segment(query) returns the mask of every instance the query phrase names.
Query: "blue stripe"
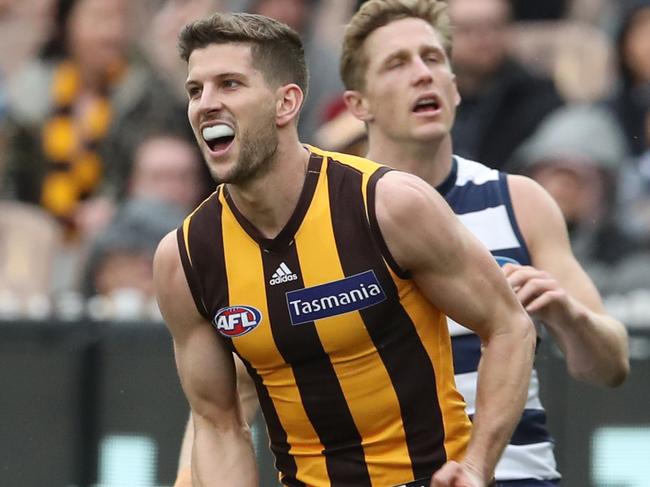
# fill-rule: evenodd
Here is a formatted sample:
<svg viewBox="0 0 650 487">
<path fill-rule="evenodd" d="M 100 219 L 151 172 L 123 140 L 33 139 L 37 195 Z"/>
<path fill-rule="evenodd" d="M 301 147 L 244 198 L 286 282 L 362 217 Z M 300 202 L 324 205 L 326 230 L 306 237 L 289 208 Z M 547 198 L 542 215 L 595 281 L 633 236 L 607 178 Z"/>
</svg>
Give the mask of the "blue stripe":
<svg viewBox="0 0 650 487">
<path fill-rule="evenodd" d="M 511 439 L 510 444 L 517 445 L 525 445 L 553 441 L 546 427 L 546 416 L 545 411 L 536 409 L 525 409 L 521 420 L 515 430 Z"/>
<path fill-rule="evenodd" d="M 452 350 L 455 375 L 478 371 L 478 366 L 481 356 L 481 343 L 479 337 L 473 333 L 471 334 L 455 336 L 451 337 Z M 536 352 L 542 339 L 538 335 L 536 342 Z"/>
<path fill-rule="evenodd" d="M 545 411 L 536 409 L 525 409 L 521 419 L 512 436 L 509 444 L 521 446 L 555 441 L 550 435 L 546 428 L 546 416 Z M 470 415 L 470 420 L 473 420 L 473 415 Z"/>
<path fill-rule="evenodd" d="M 499 487 L 555 487 L 560 485 L 560 480 L 548 480 L 526 479 L 521 479 L 519 480 L 497 481 L 496 486 Z"/>
<path fill-rule="evenodd" d="M 510 222 L 517 239 L 521 246 L 521 251 L 524 257 L 519 261 L 524 265 L 530 265 L 532 261 L 524 238 L 517 222 L 511 200 L 509 188 L 507 182 L 507 173 L 499 173 L 499 183 L 501 187 L 503 198 L 503 203 L 505 204 Z"/>
<path fill-rule="evenodd" d="M 474 334 L 467 334 L 469 335 L 452 336 L 452 346 L 454 369 L 454 374 L 460 374 L 477 371 L 479 361 L 481 357 L 481 345 L 480 338 Z"/>
<path fill-rule="evenodd" d="M 500 206 L 504 204 L 501 188 L 498 180 L 494 181 L 488 181 L 478 185 L 472 182 L 468 182 L 462 186 L 456 186 L 444 197 L 453 209 L 455 213 L 460 215 L 479 211 Z"/>
</svg>

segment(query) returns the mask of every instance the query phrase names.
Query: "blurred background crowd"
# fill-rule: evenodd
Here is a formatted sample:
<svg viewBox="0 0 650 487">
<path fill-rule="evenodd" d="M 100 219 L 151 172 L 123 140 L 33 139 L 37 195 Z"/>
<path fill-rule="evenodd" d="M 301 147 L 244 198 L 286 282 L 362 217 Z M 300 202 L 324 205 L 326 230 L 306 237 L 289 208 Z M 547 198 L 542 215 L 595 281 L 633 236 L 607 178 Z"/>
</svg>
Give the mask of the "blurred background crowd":
<svg viewBox="0 0 650 487">
<path fill-rule="evenodd" d="M 184 24 L 217 10 L 252 11 L 280 19 L 302 33 L 311 74 L 310 89 L 300 122 L 301 140 L 327 149 L 364 154 L 364 126 L 344 110 L 338 66 L 342 28 L 361 1 L 349 0 L 0 0 L 0 183 L 0 318 L 19 316 L 41 319 L 56 314 L 67 317 L 158 319 L 152 288 L 152 257 L 158 241 L 212 191 L 214 185 L 201 160 L 186 117 L 183 85 L 185 67 L 176 54 L 176 36 Z M 532 176 L 556 198 L 567 220 L 575 253 L 605 296 L 610 312 L 628 324 L 650 324 L 650 8 L 650 0 L 448 0 L 454 28 L 453 65 L 462 99 L 453 133 L 456 153 L 497 168 Z"/>
</svg>

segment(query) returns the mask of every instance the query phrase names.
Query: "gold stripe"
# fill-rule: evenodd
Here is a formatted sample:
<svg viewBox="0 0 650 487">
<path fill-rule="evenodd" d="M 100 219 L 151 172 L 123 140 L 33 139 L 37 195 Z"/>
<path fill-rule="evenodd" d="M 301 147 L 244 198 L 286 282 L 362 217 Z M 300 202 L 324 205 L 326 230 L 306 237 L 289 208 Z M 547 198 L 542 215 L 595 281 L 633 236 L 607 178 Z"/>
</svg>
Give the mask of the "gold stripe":
<svg viewBox="0 0 650 487">
<path fill-rule="evenodd" d="M 465 402 L 455 385 L 451 344 L 445 317 L 435 308 L 428 304 L 428 300 L 419 292 L 412 281 L 401 279 L 386 265 L 398 289 L 401 304 L 415 325 L 418 334 L 429 357 L 433 364 L 436 377 L 436 387 L 443 420 L 443 424 L 445 435 L 445 449 L 448 459 L 460 460 L 464 456 L 470 433 L 471 423 L 465 412 Z M 363 196 L 367 211 L 367 183 L 376 168 L 374 163 L 365 159 L 341 154 L 328 153 L 332 156 L 341 156 L 341 161 L 363 171 Z M 438 315 L 437 325 L 431 326 L 431 317 Z"/>
<path fill-rule="evenodd" d="M 353 312 L 316 321 L 316 328 L 321 342 L 332 363 L 355 424 L 362 437 L 362 444 L 372 485 L 396 485 L 412 478 L 412 470 L 403 427 L 398 399 L 387 371 L 370 337 L 359 312 Z M 340 262 L 331 219 L 325 169 L 320 174 L 320 181 L 309 212 L 296 236 L 296 245 L 305 287 L 309 287 L 345 278 Z M 354 355 L 350 355 L 351 350 L 355 351 Z"/>
<path fill-rule="evenodd" d="M 351 167 L 360 172 L 365 173 L 369 176 L 382 166 L 375 162 L 365 158 L 342 153 L 324 150 L 310 145 L 305 146 L 312 152 L 340 162 Z"/>
<path fill-rule="evenodd" d="M 324 480 L 329 485 L 327 470 L 322 455 L 323 447 L 303 407 L 292 369 L 284 360 L 275 344 L 270 324 L 261 251 L 258 244 L 241 228 L 221 193 L 220 197 L 223 207 L 222 218 L 224 251 L 230 304 L 253 306 L 261 312 L 262 320 L 253 332 L 233 339 L 233 344 L 239 354 L 246 358 L 255 369 L 266 387 L 282 425 L 287 434 L 287 440 L 290 446 L 290 454 L 294 456 L 297 467 L 297 474 L 307 485 L 321 485 Z"/>
<path fill-rule="evenodd" d="M 192 265 L 192 260 L 189 243 L 189 230 L 191 219 L 194 214 L 193 213 L 184 219 L 183 226 L 183 236 L 187 255 L 190 265 Z"/>
</svg>

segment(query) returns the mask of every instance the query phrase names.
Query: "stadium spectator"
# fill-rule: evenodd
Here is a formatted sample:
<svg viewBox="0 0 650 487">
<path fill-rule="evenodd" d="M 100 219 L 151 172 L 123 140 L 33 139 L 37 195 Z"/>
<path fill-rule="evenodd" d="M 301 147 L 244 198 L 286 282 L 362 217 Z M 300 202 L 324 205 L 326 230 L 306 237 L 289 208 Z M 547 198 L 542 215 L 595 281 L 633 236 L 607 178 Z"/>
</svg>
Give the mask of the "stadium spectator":
<svg viewBox="0 0 650 487">
<path fill-rule="evenodd" d="M 454 27 L 454 46 L 452 57 L 458 87 L 462 100 L 457 112 L 452 134 L 456 152 L 461 156 L 480 161 L 494 168 L 505 168 L 512 154 L 524 139 L 531 135 L 539 123 L 548 113 L 562 104 L 562 100 L 551 81 L 535 76 L 508 55 L 508 28 L 511 21 L 511 14 L 507 0 L 449 0 L 450 14 Z"/>
<path fill-rule="evenodd" d="M 125 313 L 118 308 L 128 306 L 127 317 L 135 319 L 149 315 L 153 301 L 153 255 L 158 243 L 166 233 L 180 224 L 185 214 L 177 205 L 154 199 L 134 198 L 123 204 L 113 220 L 92 244 L 84 273 L 81 292 L 88 298 L 98 295 L 103 299 L 104 311 L 109 317 Z"/>
<path fill-rule="evenodd" d="M 108 224 L 116 212 L 116 206 L 127 200 L 134 198 L 157 199 L 177 205 L 183 212 L 188 213 L 205 197 L 211 192 L 214 185 L 193 143 L 182 133 L 154 129 L 142 129 L 140 138 L 129 161 L 130 174 L 124 184 L 124 189 L 116 198 L 108 195 L 95 198 L 78 213 L 76 221 L 79 227 L 84 229 L 84 235 L 91 239 L 99 234 Z"/>
<path fill-rule="evenodd" d="M 625 222 L 630 230 L 641 239 L 646 241 L 646 245 L 650 244 L 650 0 L 631 0 L 626 3 L 618 35 L 619 73 L 620 81 L 618 90 L 610 103 L 624 132 L 632 156 L 624 167 L 621 184 L 621 198 L 626 214 Z"/>
<path fill-rule="evenodd" d="M 630 0 L 623 15 L 617 41 L 619 59 L 620 87 L 618 92 L 612 101 L 612 106 L 623 128 L 628 143 L 633 154 L 638 156 L 648 148 L 649 144 L 646 135 L 646 129 L 647 117 L 650 112 L 650 0 Z"/>
<path fill-rule="evenodd" d="M 646 136 L 648 141 L 648 147 L 645 152 L 633 161 L 632 164 L 628 164 L 623 173 L 621 188 L 621 198 L 626 217 L 625 222 L 631 232 L 638 236 L 638 238 L 646 242 L 647 245 L 650 249 L 650 113 L 647 118 Z"/>
<path fill-rule="evenodd" d="M 365 124 L 356 118 L 347 108 L 342 98 L 338 104 L 333 104 L 330 111 L 326 116 L 324 122 L 314 135 L 315 143 L 318 146 L 328 150 L 354 155 L 363 156 L 367 153 L 367 136 Z"/>
<path fill-rule="evenodd" d="M 565 106 L 550 115 L 541 125 L 539 129 L 519 150 L 516 157 L 521 163 L 526 173 L 547 189 L 557 202 L 567 222 L 572 246 L 576 256 L 603 294 L 626 290 L 647 280 L 647 270 L 639 273 L 640 269 L 628 269 L 623 276 L 616 269 L 628 268 L 626 262 L 645 253 L 640 243 L 627 229 L 625 212 L 619 211 L 617 193 L 618 179 L 626 159 L 626 147 L 623 135 L 614 118 L 605 108 L 591 105 Z"/>
<path fill-rule="evenodd" d="M 513 17 L 516 21 L 522 21 L 557 20 L 562 18 L 565 14 L 569 3 L 572 3 L 568 0 L 546 0 L 543 2 L 533 2 L 526 0 L 509 0 L 512 9 Z"/>
<path fill-rule="evenodd" d="M 52 36 L 42 49 L 41 55 L 9 81 L 10 135 L 8 153 L 7 182 L 10 195 L 21 200 L 40 204 L 63 222 L 68 230 L 74 230 L 76 214 L 85 201 L 98 193 L 100 187 L 119 187 L 128 172 L 125 162 L 143 127 L 150 122 L 187 126 L 182 119 L 183 108 L 175 105 L 148 68 L 130 57 L 127 29 L 128 2 L 124 0 L 57 0 L 55 12 L 55 26 Z"/>
<path fill-rule="evenodd" d="M 16 298 L 16 304 L 20 300 L 24 301 L 34 295 L 47 296 L 51 290 L 56 257 L 62 242 L 60 228 L 56 221 L 38 206 L 0 198 L 0 292 L 8 293 Z M 4 143 L 0 126 L 0 175 L 3 167 L 3 147 Z M 0 196 L 3 189 L 3 181 L 0 176 Z"/>
<path fill-rule="evenodd" d="M 170 132 L 154 132 L 144 136 L 135 151 L 126 199 L 118 206 L 105 213 L 111 217 L 111 221 L 90 221 L 86 225 L 95 225 L 94 233 L 99 235 L 90 247 L 83 280 L 84 294 L 91 295 L 95 293 L 108 294 L 122 287 L 131 287 L 137 289 L 147 298 L 151 297 L 152 253 L 162 236 L 177 226 L 181 219 L 195 208 L 213 187 L 206 182 L 212 182 L 202 162 L 200 154 L 193 143 L 186 140 L 183 136 Z"/>
<path fill-rule="evenodd" d="M 323 121 L 324 113 L 328 105 L 342 93 L 343 89 L 338 72 L 338 59 L 337 54 L 328 44 L 324 43 L 314 35 L 314 23 L 318 21 L 314 16 L 318 0 L 250 0 L 247 11 L 274 18 L 288 25 L 301 34 L 304 43 L 305 55 L 310 75 L 309 90 L 301 112 L 299 126 L 299 134 L 302 141 L 307 142 L 313 142 L 314 134 Z"/>
<path fill-rule="evenodd" d="M 169 83 L 170 88 L 181 101 L 185 103 L 185 94 L 183 88 L 186 75 L 185 67 L 178 57 L 176 45 L 179 33 L 183 26 L 192 21 L 214 12 L 227 8 L 228 0 L 163 0 L 159 8 L 150 12 L 151 18 L 148 29 L 142 40 L 143 49 L 151 63 L 164 80 Z"/>
<path fill-rule="evenodd" d="M 175 204 L 186 213 L 192 211 L 213 188 L 212 180 L 207 184 L 205 180 L 209 177 L 205 171 L 200 154 L 193 143 L 187 141 L 184 137 L 171 133 L 161 133 L 150 135 L 144 139 L 137 148 L 133 163 L 133 170 L 128 184 L 130 197 L 155 198 Z"/>
</svg>

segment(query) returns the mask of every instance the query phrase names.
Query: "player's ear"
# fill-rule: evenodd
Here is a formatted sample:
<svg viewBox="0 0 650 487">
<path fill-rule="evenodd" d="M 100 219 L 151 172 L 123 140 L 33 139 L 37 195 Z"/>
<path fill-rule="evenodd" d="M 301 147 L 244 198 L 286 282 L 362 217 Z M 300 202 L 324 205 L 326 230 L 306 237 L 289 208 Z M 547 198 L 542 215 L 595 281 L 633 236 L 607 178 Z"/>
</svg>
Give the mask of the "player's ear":
<svg viewBox="0 0 650 487">
<path fill-rule="evenodd" d="M 365 122 L 373 121 L 374 116 L 371 111 L 367 101 L 361 92 L 356 90 L 346 90 L 343 95 L 345 103 L 349 111 L 358 119 Z"/>
<path fill-rule="evenodd" d="M 276 124 L 279 126 L 285 126 L 293 120 L 297 119 L 304 99 L 304 95 L 302 90 L 298 85 L 291 83 L 279 87 L 276 92 Z"/>
<path fill-rule="evenodd" d="M 458 106 L 462 100 L 462 98 L 458 89 L 457 84 L 457 79 L 455 74 L 453 75 L 454 95 L 454 102 L 456 107 L 458 107 Z"/>
</svg>

